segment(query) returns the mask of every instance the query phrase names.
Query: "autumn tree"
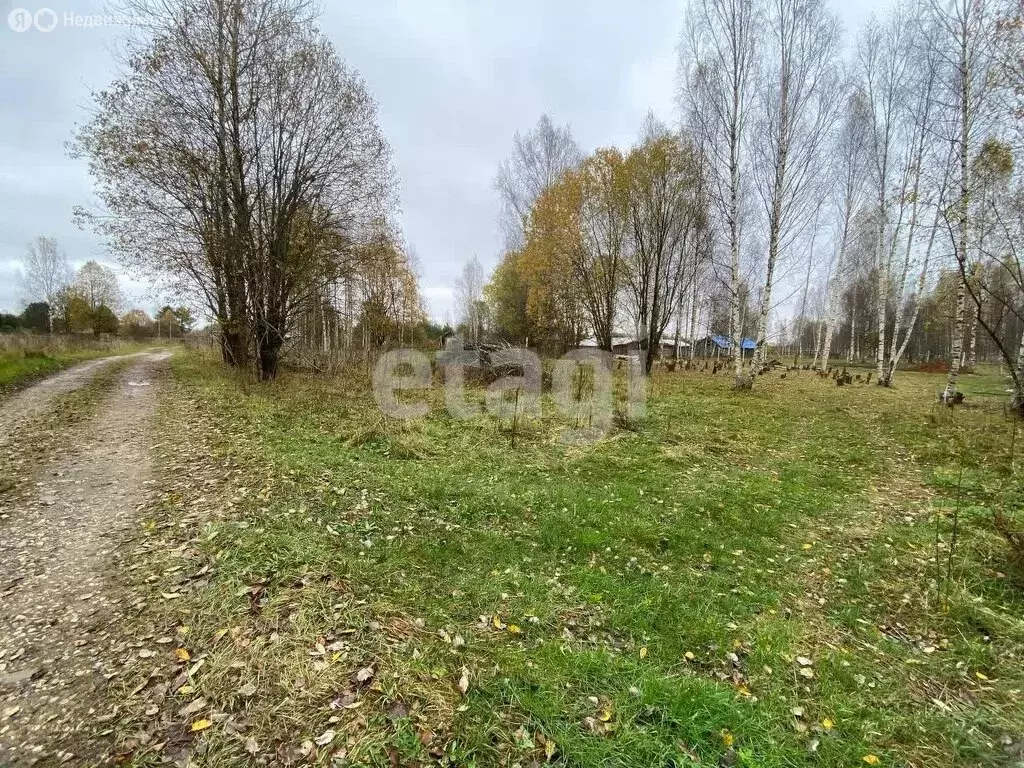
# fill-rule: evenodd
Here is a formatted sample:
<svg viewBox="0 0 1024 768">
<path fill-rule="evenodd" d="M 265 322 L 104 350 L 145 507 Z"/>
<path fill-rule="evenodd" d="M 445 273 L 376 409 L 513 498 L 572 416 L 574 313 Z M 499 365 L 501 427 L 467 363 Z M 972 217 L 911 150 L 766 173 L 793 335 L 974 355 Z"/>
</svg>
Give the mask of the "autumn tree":
<svg viewBox="0 0 1024 768">
<path fill-rule="evenodd" d="M 502 204 L 501 224 L 506 240 L 506 250 L 518 250 L 524 247 L 531 209 L 540 195 L 580 161 L 582 154 L 567 125 L 556 126 L 548 115 L 543 114 L 533 129 L 525 134 L 515 132 L 512 153 L 501 165 L 494 183 Z"/>
<path fill-rule="evenodd" d="M 140 339 L 149 337 L 154 334 L 154 324 L 145 311 L 136 308 L 130 310 L 123 314 L 120 320 L 120 325 L 121 335 L 130 337 L 134 339 Z"/>
<path fill-rule="evenodd" d="M 389 151 L 376 122 L 376 105 L 358 75 L 346 66 L 314 24 L 309 4 L 300 0 L 125 0 L 124 6 L 140 22 L 136 38 L 129 40 L 121 78 L 97 96 L 96 115 L 77 134 L 76 149 L 89 160 L 98 195 L 111 216 L 91 219 L 126 263 L 147 275 L 161 275 L 203 300 L 220 327 L 225 361 L 242 365 L 254 355 L 260 377 L 274 378 L 285 340 L 305 300 L 338 277 L 337 249 L 323 244 L 357 240 L 369 222 L 394 203 Z"/>
<path fill-rule="evenodd" d="M 659 125 L 649 122 L 642 142 L 630 152 L 625 162 L 626 186 L 626 202 L 630 240 L 624 274 L 631 305 L 645 352 L 645 370 L 649 373 L 667 327 L 683 294 L 687 291 L 696 275 L 693 254 L 704 245 L 702 234 L 708 225 L 708 207 L 704 177 L 693 144 L 688 138 L 668 131 Z"/>
<path fill-rule="evenodd" d="M 536 341 L 537 334 L 528 313 L 529 285 L 522 273 L 521 252 L 511 250 L 506 252 L 492 273 L 490 281 L 484 286 L 483 295 L 489 307 L 490 316 L 497 336 L 507 341 L 527 345 L 531 340 Z"/>
<path fill-rule="evenodd" d="M 95 312 L 102 306 L 112 309 L 120 306 L 122 300 L 118 277 L 112 269 L 93 260 L 89 260 L 75 274 L 73 282 L 74 289 L 87 303 L 91 310 Z"/>
</svg>

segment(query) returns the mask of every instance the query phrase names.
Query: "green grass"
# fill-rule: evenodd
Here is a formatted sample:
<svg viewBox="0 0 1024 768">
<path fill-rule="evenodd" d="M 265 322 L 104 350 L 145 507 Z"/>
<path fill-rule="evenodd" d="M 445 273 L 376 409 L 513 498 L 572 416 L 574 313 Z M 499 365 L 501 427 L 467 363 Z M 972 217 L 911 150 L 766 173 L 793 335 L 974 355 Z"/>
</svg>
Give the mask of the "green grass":
<svg viewBox="0 0 1024 768">
<path fill-rule="evenodd" d="M 26 348 L 17 345 L 10 349 L 0 348 L 0 396 L 23 388 L 39 380 L 79 363 L 98 358 L 142 350 L 145 346 L 133 343 L 87 342 L 76 342 L 73 346 L 63 343 L 49 343 L 47 337 L 32 337 L 32 343 Z"/>
<path fill-rule="evenodd" d="M 357 765 L 448 764 L 452 765 L 679 766 L 718 763 L 758 766 L 863 765 L 972 766 L 1003 766 L 1024 731 L 1021 703 L 1024 596 L 990 521 L 992 508 L 1019 505 L 1021 483 L 1008 472 L 1008 433 L 995 377 L 966 378 L 969 407 L 952 411 L 931 404 L 943 377 L 901 372 L 895 389 L 838 387 L 809 373 L 764 377 L 753 393 L 734 393 L 725 378 L 689 373 L 656 376 L 645 420 L 635 430 L 614 432 L 593 446 L 567 447 L 556 438 L 566 424 L 552 417 L 524 424 L 516 447 L 492 418 L 455 422 L 439 410 L 412 425 L 386 421 L 350 384 L 288 376 L 271 386 L 252 387 L 196 356 L 178 355 L 172 363 L 180 391 L 163 405 L 168 469 L 163 503 L 145 534 L 168 558 L 139 573 L 167 591 L 190 570 L 213 574 L 182 584 L 179 599 L 164 599 L 147 620 L 205 662 L 183 689 L 158 705 L 168 712 L 201 696 L 204 706 L 189 718 L 162 718 L 167 743 L 201 743 L 205 765 L 245 765 L 245 740 L 230 723 L 242 717 L 261 754 Z M 961 464 L 965 464 L 959 542 L 945 578 L 951 516 Z M 122 723 L 122 742 L 137 765 L 157 760 L 155 750 L 130 742 L 140 716 Z M 214 726 L 194 737 L 188 730 L 196 717 L 211 717 Z M 328 747 L 310 743 L 329 729 L 337 735 Z M 244 698 L 237 689 L 251 679 L 257 692 Z"/>
</svg>

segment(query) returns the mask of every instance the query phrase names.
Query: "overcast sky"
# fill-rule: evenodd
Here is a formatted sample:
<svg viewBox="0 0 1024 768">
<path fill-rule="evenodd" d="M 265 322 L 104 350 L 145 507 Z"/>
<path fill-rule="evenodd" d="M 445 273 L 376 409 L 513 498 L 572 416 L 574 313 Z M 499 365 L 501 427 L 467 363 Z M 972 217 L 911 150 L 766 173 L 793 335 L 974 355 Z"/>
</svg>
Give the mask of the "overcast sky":
<svg viewBox="0 0 1024 768">
<path fill-rule="evenodd" d="M 443 321 L 451 306 L 451 286 L 464 263 L 475 254 L 488 270 L 499 254 L 498 201 L 492 186 L 497 167 L 510 151 L 514 132 L 528 130 L 543 112 L 568 125 L 584 150 L 614 144 L 625 147 L 633 141 L 648 109 L 667 122 L 674 122 L 673 91 L 676 64 L 675 47 L 683 23 L 686 0 L 391 0 L 327 0 L 321 25 L 348 63 L 361 73 L 379 103 L 381 125 L 392 146 L 400 178 L 403 230 L 422 263 L 421 285 L 432 316 Z M 19 261 L 31 239 L 43 234 L 58 238 L 74 268 L 92 258 L 112 265 L 100 239 L 71 223 L 73 206 L 90 203 L 90 182 L 84 162 L 67 158 L 66 145 L 75 123 L 84 120 L 91 90 L 104 87 L 115 75 L 112 52 L 119 30 L 116 26 L 82 27 L 67 24 L 66 15 L 102 14 L 103 0 L 0 0 L 0 212 L 0 311 L 18 310 L 22 303 L 17 277 Z M 14 8 L 55 10 L 57 25 L 51 32 L 11 30 L 7 17 Z M 849 34 L 884 0 L 837 4 Z M 125 278 L 123 285 L 130 303 L 150 310 L 159 299 L 144 281 Z"/>
</svg>

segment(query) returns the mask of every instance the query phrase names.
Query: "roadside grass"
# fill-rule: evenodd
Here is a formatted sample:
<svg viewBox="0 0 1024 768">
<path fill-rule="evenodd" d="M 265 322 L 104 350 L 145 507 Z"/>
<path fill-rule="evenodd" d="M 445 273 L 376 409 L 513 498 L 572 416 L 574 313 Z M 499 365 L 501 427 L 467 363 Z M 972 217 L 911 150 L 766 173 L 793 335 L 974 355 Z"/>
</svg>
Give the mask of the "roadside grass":
<svg viewBox="0 0 1024 768">
<path fill-rule="evenodd" d="M 140 593 L 139 661 L 123 682 L 126 702 L 112 730 L 122 762 L 157 765 L 163 754 L 212 766 L 271 764 L 522 766 L 850 765 L 997 766 L 1019 758 L 1024 736 L 1023 595 L 1008 565 L 1005 544 L 989 523 L 993 506 L 1022 495 L 1008 464 L 1007 430 L 993 376 L 965 379 L 969 407 L 951 411 L 931 403 L 943 376 L 900 373 L 896 389 L 835 385 L 808 372 L 762 378 L 752 393 L 733 393 L 726 378 L 696 373 L 657 374 L 643 422 L 587 446 L 567 446 L 557 438 L 570 421 L 550 415 L 521 423 L 514 450 L 507 425 L 487 416 L 459 422 L 445 414 L 435 390 L 431 415 L 411 424 L 385 419 L 354 382 L 287 375 L 270 386 L 254 386 L 193 353 L 172 359 L 178 389 L 161 407 L 162 493 L 141 533 L 140 564 L 125 577 Z M 945 574 L 959 463 L 966 464 L 958 542 Z"/>
<path fill-rule="evenodd" d="M 150 346 L 133 342 L 89 340 L 81 340 L 68 337 L 20 334 L 0 334 L 0 398 L 78 363 L 102 357 L 139 351 Z"/>
</svg>

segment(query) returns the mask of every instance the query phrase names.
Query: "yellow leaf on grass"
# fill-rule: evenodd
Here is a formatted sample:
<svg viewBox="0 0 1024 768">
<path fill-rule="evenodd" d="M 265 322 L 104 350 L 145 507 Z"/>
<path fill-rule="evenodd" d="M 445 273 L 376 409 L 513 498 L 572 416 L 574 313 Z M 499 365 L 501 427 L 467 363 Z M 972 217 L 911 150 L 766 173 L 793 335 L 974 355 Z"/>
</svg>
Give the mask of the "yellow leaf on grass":
<svg viewBox="0 0 1024 768">
<path fill-rule="evenodd" d="M 805 550 L 808 550 L 812 548 L 813 544 L 811 543 L 806 543 L 801 547 Z"/>
<path fill-rule="evenodd" d="M 646 658 L 648 651 L 647 647 L 641 647 L 639 653 L 640 658 L 642 659 Z"/>
<path fill-rule="evenodd" d="M 557 745 L 554 740 L 548 739 L 545 744 L 544 750 L 546 758 L 550 761 L 555 754 L 557 750 Z"/>
<path fill-rule="evenodd" d="M 830 730 L 834 727 L 834 723 L 830 718 L 825 718 L 822 722 L 822 726 L 826 731 Z"/>
<path fill-rule="evenodd" d="M 493 626 L 497 629 L 502 629 L 506 626 L 504 624 L 498 615 L 495 615 L 492 620 Z"/>
<path fill-rule="evenodd" d="M 736 689 L 741 696 L 748 697 L 752 695 L 749 689 L 746 685 L 741 685 Z"/>
<path fill-rule="evenodd" d="M 689 651 L 688 651 L 684 653 L 684 658 L 689 661 L 693 661 L 695 657 L 693 653 Z"/>
<path fill-rule="evenodd" d="M 734 737 L 732 733 L 727 729 L 723 729 L 720 734 L 722 739 L 723 745 L 727 748 L 732 747 L 734 741 Z"/>
<path fill-rule="evenodd" d="M 975 675 L 979 680 L 986 681 L 990 679 L 984 674 L 981 672 L 977 671 L 976 670 Z"/>
<path fill-rule="evenodd" d="M 222 628 L 215 633 L 214 638 L 214 643 L 218 642 L 226 636 L 229 631 L 229 628 Z"/>
<path fill-rule="evenodd" d="M 180 662 L 188 662 L 191 658 L 190 654 L 187 649 L 183 648 L 177 648 L 174 652 L 176 659 Z"/>
<path fill-rule="evenodd" d="M 509 633 L 517 634 L 521 633 L 521 629 L 518 625 L 514 624 L 510 624 L 507 626 Z"/>
<path fill-rule="evenodd" d="M 880 765 L 881 761 L 875 754 L 871 754 L 863 756 L 862 760 L 869 765 L 874 765 L 872 766 Z"/>
<path fill-rule="evenodd" d="M 197 732 L 205 730 L 211 727 L 213 724 L 210 720 L 202 719 L 192 723 L 191 730 L 193 732 Z"/>
</svg>

